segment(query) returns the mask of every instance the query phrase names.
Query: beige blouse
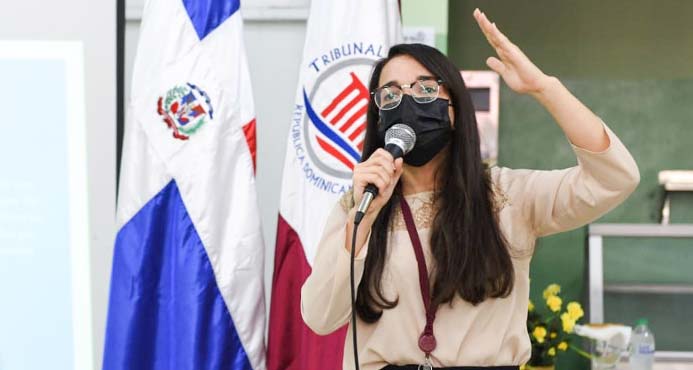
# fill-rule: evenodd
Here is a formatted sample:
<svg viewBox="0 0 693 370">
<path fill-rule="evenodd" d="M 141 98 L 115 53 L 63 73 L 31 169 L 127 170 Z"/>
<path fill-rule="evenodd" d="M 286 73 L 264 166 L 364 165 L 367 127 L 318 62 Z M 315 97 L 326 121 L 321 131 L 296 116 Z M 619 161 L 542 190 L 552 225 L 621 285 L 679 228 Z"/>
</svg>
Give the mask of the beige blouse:
<svg viewBox="0 0 693 370">
<path fill-rule="evenodd" d="M 591 152 L 571 144 L 577 157 L 578 165 L 568 169 L 548 171 L 500 168 L 490 168 L 500 226 L 510 245 L 515 274 L 514 289 L 507 298 L 488 299 L 474 307 L 457 296 L 453 302 L 439 306 L 434 325 L 434 331 L 438 344 L 431 357 L 433 366 L 483 366 L 522 365 L 530 359 L 531 346 L 526 324 L 529 290 L 529 268 L 536 238 L 576 228 L 591 222 L 621 203 L 639 184 L 639 172 L 635 161 L 615 134 L 605 125 L 611 144 L 604 152 Z M 382 287 L 389 300 L 399 296 L 399 303 L 395 308 L 384 311 L 379 321 L 370 325 L 357 318 L 359 360 L 363 370 L 377 370 L 387 365 L 421 364 L 424 357 L 416 342 L 426 322 L 420 290 L 416 258 L 400 212 L 397 206 L 388 240 L 389 255 L 384 269 Z M 329 334 L 349 322 L 351 313 L 349 279 L 350 256 L 345 248 L 347 208 L 337 203 L 329 216 L 319 245 L 312 272 L 302 287 L 301 306 L 304 322 L 319 335 Z M 433 270 L 430 246 L 430 222 L 434 213 L 432 192 L 406 195 L 415 218 L 429 272 Z M 354 369 L 351 324 L 345 341 L 343 369 Z M 360 281 L 367 252 L 364 246 L 355 261 L 356 285 Z"/>
</svg>

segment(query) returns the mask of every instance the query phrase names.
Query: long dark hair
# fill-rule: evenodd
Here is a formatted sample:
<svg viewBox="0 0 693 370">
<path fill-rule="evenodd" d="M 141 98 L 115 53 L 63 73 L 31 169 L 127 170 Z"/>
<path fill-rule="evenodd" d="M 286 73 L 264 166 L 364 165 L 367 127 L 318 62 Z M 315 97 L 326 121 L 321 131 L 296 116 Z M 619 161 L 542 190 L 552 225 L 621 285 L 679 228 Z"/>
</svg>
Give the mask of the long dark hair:
<svg viewBox="0 0 693 370">
<path fill-rule="evenodd" d="M 442 79 L 449 93 L 455 116 L 452 138 L 436 175 L 435 203 L 438 210 L 433 221 L 430 241 L 436 268 L 432 295 L 434 305 L 451 303 L 456 294 L 466 301 L 476 305 L 488 298 L 506 297 L 513 289 L 514 271 L 507 242 L 501 233 L 494 209 L 492 184 L 487 170 L 481 159 L 479 135 L 472 101 L 459 71 L 451 61 L 436 49 L 422 44 L 401 44 L 392 47 L 387 57 L 376 63 L 369 84 L 370 92 L 377 88 L 382 70 L 386 63 L 394 57 L 405 55 L 411 56 L 425 67 L 436 77 Z M 394 207 L 398 207 L 401 185 L 398 184 L 393 196 L 382 208 L 372 226 L 364 272 L 358 291 L 355 309 L 363 321 L 371 323 L 379 319 L 383 310 L 397 306 L 398 299 L 388 300 L 384 295 L 380 284 L 387 254 L 388 231 Z M 379 111 L 371 98 L 368 107 L 365 140 L 362 156 L 362 161 L 368 158 L 375 150 L 383 145 L 377 134 Z"/>
</svg>

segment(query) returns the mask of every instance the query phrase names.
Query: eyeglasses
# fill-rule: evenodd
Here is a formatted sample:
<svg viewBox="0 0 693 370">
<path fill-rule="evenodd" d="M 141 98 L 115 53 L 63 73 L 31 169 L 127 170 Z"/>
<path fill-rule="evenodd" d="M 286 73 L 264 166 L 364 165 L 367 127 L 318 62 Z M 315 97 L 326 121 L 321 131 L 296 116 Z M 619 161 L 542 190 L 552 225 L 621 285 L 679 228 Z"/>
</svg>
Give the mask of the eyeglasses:
<svg viewBox="0 0 693 370">
<path fill-rule="evenodd" d="M 438 98 L 440 90 L 440 86 L 444 82 L 439 79 L 419 79 L 407 85 L 389 84 L 375 89 L 371 94 L 377 107 L 381 110 L 390 110 L 398 107 L 403 97 L 403 89 L 407 88 L 411 90 L 411 95 L 415 102 L 422 104 L 430 103 Z"/>
</svg>

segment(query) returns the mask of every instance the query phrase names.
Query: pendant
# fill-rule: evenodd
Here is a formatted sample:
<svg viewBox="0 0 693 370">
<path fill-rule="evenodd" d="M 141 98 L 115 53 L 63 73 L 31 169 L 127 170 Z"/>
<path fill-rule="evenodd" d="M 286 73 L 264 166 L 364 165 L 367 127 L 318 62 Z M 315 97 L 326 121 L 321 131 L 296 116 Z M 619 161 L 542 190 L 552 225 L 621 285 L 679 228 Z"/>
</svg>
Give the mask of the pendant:
<svg viewBox="0 0 693 370">
<path fill-rule="evenodd" d="M 425 353 L 431 353 L 436 347 L 437 343 L 435 338 L 433 334 L 424 332 L 420 337 L 418 343 L 420 349 Z"/>
</svg>

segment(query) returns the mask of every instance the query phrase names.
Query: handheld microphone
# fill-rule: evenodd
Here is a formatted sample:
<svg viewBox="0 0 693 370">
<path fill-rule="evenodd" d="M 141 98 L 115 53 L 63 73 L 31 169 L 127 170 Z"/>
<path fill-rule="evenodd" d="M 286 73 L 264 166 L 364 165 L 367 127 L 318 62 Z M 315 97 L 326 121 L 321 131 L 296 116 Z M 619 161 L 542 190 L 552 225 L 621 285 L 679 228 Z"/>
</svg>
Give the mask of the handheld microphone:
<svg viewBox="0 0 693 370">
<path fill-rule="evenodd" d="M 358 227 L 372 201 L 379 192 L 378 188 L 374 184 L 369 184 L 365 187 L 363 196 L 355 216 L 350 256 L 350 278 L 351 304 L 352 308 L 351 312 L 352 334 L 355 370 L 360 370 L 358 356 L 357 333 L 356 320 L 356 309 L 355 305 L 356 299 L 356 289 L 354 275 L 355 263 L 355 245 Z M 410 126 L 400 123 L 392 126 L 386 131 L 385 140 L 385 149 L 396 159 L 403 156 L 412 150 L 416 141 L 416 134 Z"/>
<path fill-rule="evenodd" d="M 398 123 L 389 128 L 386 132 L 385 137 L 385 149 L 396 159 L 405 155 L 413 149 L 416 141 L 416 135 L 413 129 L 409 126 L 402 123 Z M 364 216 L 372 201 L 378 194 L 379 191 L 376 185 L 368 184 L 365 189 L 360 203 L 355 216 L 354 223 L 358 225 Z"/>
</svg>

